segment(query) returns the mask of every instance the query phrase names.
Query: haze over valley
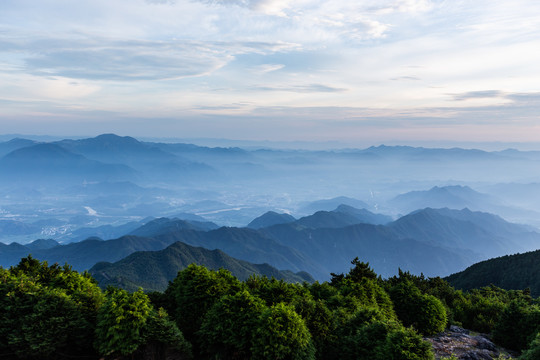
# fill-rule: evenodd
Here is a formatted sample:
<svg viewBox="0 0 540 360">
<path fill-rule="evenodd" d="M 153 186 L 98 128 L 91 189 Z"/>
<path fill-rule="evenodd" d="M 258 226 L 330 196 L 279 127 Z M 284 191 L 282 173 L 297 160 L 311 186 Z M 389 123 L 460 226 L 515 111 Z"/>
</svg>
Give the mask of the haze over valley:
<svg viewBox="0 0 540 360">
<path fill-rule="evenodd" d="M 399 268 L 430 276 L 448 276 L 481 260 L 540 248 L 540 202 L 536 201 L 540 192 L 540 152 L 515 150 L 489 151 L 455 148 L 432 148 L 384 145 L 362 149 L 297 150 L 269 148 L 207 147 L 184 143 L 148 142 L 125 136 L 105 134 L 96 137 L 45 142 L 19 138 L 0 143 L 0 242 L 0 266 L 12 266 L 29 253 L 48 262 L 69 263 L 77 270 L 88 270 L 101 261 L 116 263 L 138 250 L 140 258 L 165 249 L 177 242 L 210 250 L 218 249 L 238 260 L 258 264 L 266 263 L 277 269 L 310 274 L 314 279 L 328 280 L 330 273 L 345 272 L 352 256 L 368 262 L 384 277 L 395 275 Z M 178 264 L 167 273 L 175 274 Z"/>
</svg>

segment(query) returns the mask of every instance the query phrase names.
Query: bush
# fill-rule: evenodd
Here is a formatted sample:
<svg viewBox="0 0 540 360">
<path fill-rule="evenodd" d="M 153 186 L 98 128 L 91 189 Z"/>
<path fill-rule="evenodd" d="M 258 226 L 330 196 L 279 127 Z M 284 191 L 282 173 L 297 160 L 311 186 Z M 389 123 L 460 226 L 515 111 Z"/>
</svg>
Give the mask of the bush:
<svg viewBox="0 0 540 360">
<path fill-rule="evenodd" d="M 431 335 L 442 331 L 445 329 L 447 321 L 446 311 L 440 300 L 431 295 L 423 294 L 420 291 L 411 281 L 407 279 L 392 287 L 390 291 L 390 295 L 394 305 L 394 309 L 398 317 L 406 327 L 412 326 L 423 335 Z"/>
</svg>

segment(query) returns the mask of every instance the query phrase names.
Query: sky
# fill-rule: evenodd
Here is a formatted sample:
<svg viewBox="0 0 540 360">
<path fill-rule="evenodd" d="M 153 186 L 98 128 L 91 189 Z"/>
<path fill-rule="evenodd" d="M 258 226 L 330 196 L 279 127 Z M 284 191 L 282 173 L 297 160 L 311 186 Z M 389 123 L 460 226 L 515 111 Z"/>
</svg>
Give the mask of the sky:
<svg viewBox="0 0 540 360">
<path fill-rule="evenodd" d="M 0 0 L 0 133 L 67 135 L 96 135 L 110 132 L 138 137 L 196 138 L 223 138 L 256 141 L 325 142 L 365 145 L 385 143 L 440 142 L 540 143 L 540 1 L 456 0 L 136 0 Z"/>
</svg>

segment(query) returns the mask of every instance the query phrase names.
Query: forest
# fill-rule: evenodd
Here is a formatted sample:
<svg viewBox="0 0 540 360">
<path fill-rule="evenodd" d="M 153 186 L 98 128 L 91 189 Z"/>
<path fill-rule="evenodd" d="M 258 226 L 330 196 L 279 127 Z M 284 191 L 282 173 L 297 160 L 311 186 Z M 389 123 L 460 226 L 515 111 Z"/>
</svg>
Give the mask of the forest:
<svg viewBox="0 0 540 360">
<path fill-rule="evenodd" d="M 353 259 L 349 273 L 332 275 L 329 282 L 291 283 L 261 276 L 252 276 L 242 282 L 225 269 L 215 271 L 193 264 L 180 271 L 164 292 L 128 291 L 110 286 L 105 290 L 100 289 L 89 273 L 75 271 L 68 265 L 49 264 L 28 256 L 9 269 L 0 268 L 0 358 L 5 359 L 295 359 L 414 359 L 423 360 L 434 359 L 433 347 L 424 337 L 441 332 L 451 324 L 482 333 L 489 333 L 496 344 L 520 354 L 519 360 L 540 359 L 540 300 L 532 297 L 529 290 L 505 290 L 492 286 L 466 291 L 456 290 L 443 279 L 417 276 L 401 270 L 397 276 L 382 279 L 366 263 Z"/>
</svg>

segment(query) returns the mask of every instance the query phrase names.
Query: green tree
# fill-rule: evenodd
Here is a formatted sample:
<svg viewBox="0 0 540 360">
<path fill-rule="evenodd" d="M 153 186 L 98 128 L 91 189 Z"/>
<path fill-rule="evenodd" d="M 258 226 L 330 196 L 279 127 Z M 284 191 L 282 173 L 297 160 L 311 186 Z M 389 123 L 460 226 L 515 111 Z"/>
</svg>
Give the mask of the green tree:
<svg viewBox="0 0 540 360">
<path fill-rule="evenodd" d="M 538 333 L 534 339 L 530 344 L 528 349 L 518 358 L 521 360 L 536 360 L 540 359 L 540 333 Z"/>
<path fill-rule="evenodd" d="M 310 334 L 302 318 L 296 313 L 292 307 L 283 303 L 279 303 L 263 311 L 259 319 L 252 348 L 253 359 L 282 360 L 302 360 L 315 359 L 315 350 L 312 344 Z"/>
<path fill-rule="evenodd" d="M 195 334 L 199 329 L 206 313 L 221 296 L 234 294 L 243 289 L 244 285 L 227 270 L 212 271 L 203 266 L 192 264 L 178 273 L 177 277 L 171 282 L 165 293 L 168 305 L 168 309 L 180 329 L 189 341 L 195 340 Z"/>
<path fill-rule="evenodd" d="M 112 355 L 128 355 L 133 353 L 145 342 L 144 333 L 144 329 L 152 309 L 148 297 L 140 290 L 131 294 L 124 290 L 110 287 L 106 293 L 106 301 L 100 309 L 98 313 L 98 322 L 96 330 L 96 346 L 100 354 L 107 356 Z"/>
<path fill-rule="evenodd" d="M 257 328 L 260 315 L 266 307 L 263 301 L 245 290 L 233 295 L 225 295 L 217 302 L 213 306 L 206 314 L 201 327 L 198 333 L 201 344 L 201 348 L 205 353 L 224 359 L 251 359 L 251 349 L 253 345 L 254 335 Z"/>
<path fill-rule="evenodd" d="M 6 270 L 0 268 L 0 306 L 2 310 L 0 316 L 0 354 L 13 353 L 22 358 L 36 358 L 43 359 L 68 357 L 83 353 L 91 356 L 95 354 L 92 344 L 97 309 L 103 301 L 103 295 L 93 280 L 86 274 L 80 274 L 74 271 L 68 266 L 61 267 L 56 264 L 50 266 L 46 263 L 29 257 L 22 259 L 18 266 Z"/>
<path fill-rule="evenodd" d="M 520 351 L 524 350 L 534 338 L 540 329 L 540 310 L 537 306 L 533 306 L 523 301 L 517 300 L 513 300 L 506 306 L 499 319 L 494 329 L 493 334 L 494 341 L 507 348 Z"/>
<path fill-rule="evenodd" d="M 311 298 L 311 295 L 308 289 L 304 285 L 293 283 L 288 283 L 283 280 L 278 280 L 274 278 L 270 278 L 263 276 L 250 276 L 245 283 L 252 294 L 264 300 L 268 306 L 271 306 L 283 302 L 289 304 L 303 298 Z"/>
</svg>

